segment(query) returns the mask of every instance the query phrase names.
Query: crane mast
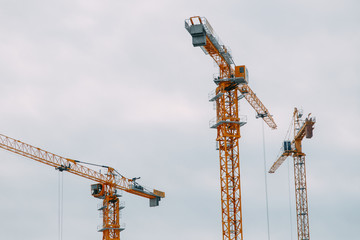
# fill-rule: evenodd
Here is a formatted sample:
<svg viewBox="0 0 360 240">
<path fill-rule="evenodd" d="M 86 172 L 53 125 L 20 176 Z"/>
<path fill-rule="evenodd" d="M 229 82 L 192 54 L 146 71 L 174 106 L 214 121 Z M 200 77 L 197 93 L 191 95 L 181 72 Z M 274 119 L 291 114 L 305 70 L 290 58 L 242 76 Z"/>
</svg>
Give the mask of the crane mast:
<svg viewBox="0 0 360 240">
<path fill-rule="evenodd" d="M 293 156 L 294 162 L 294 170 L 295 190 L 296 206 L 297 226 L 298 240 L 310 240 L 309 225 L 308 209 L 307 186 L 306 181 L 305 154 L 302 150 L 302 141 L 304 137 L 308 138 L 312 138 L 313 134 L 313 126 L 316 122 L 315 118 L 308 116 L 304 121 L 302 118 L 303 113 L 296 108 L 294 109 L 293 118 L 294 138 L 291 142 L 285 140 L 282 153 L 275 163 L 272 166 L 269 171 L 269 173 L 274 173 L 285 160 L 289 156 Z"/>
<path fill-rule="evenodd" d="M 240 174 L 239 144 L 240 134 L 240 127 L 246 123 L 239 116 L 239 100 L 244 97 L 256 111 L 259 117 L 263 118 L 266 123 L 275 130 L 276 125 L 272 117 L 268 111 L 248 85 L 248 71 L 244 65 L 236 67 L 229 49 L 224 45 L 216 34 L 206 18 L 196 16 L 185 20 L 185 27 L 192 37 L 192 42 L 194 47 L 199 47 L 216 62 L 219 68 L 219 75 L 213 79 L 217 86 L 210 99 L 216 103 L 216 120 L 211 123 L 211 128 L 217 128 L 217 136 L 216 140 L 218 145 L 220 164 L 221 205 L 222 215 L 222 232 L 223 240 L 243 240 L 243 235 Z"/>
<path fill-rule="evenodd" d="M 117 190 L 121 190 L 150 199 L 150 207 L 158 206 L 161 199 L 165 197 L 165 193 L 154 189 L 152 191 L 143 187 L 136 182 L 135 179 L 129 179 L 124 177 L 113 168 L 108 166 L 99 166 L 107 169 L 107 173 L 103 174 L 85 166 L 79 161 L 63 157 L 23 142 L 4 135 L 0 134 L 0 148 L 23 156 L 53 167 L 60 171 L 65 171 L 96 182 L 98 183 L 91 185 L 91 194 L 95 197 L 103 200 L 102 207 L 98 210 L 102 211 L 103 219 L 103 223 L 98 232 L 103 232 L 103 240 L 120 240 L 120 233 L 124 228 L 121 227 L 119 219 L 120 219 L 119 210 L 120 212 L 119 197 L 120 195 L 117 194 Z"/>
</svg>

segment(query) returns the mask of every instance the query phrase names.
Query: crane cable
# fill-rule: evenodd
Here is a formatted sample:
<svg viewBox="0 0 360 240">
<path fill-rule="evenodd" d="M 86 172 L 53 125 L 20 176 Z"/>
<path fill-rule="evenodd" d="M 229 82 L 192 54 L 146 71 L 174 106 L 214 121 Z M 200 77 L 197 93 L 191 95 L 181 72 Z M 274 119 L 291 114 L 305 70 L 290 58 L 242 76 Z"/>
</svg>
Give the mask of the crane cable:
<svg viewBox="0 0 360 240">
<path fill-rule="evenodd" d="M 264 169 L 265 188 L 266 202 L 267 222 L 267 226 L 268 240 L 270 240 L 270 231 L 269 216 L 268 197 L 268 189 L 267 178 L 266 161 L 266 157 L 265 140 L 264 125 L 264 121 L 262 121 L 262 125 L 263 143 L 263 149 Z M 291 240 L 293 239 L 292 234 L 293 225 L 292 221 L 291 204 L 291 200 L 290 181 L 290 172 L 289 161 L 288 164 L 288 178 L 289 198 L 290 218 L 290 228 Z M 291 131 L 292 133 L 293 126 L 294 116 L 290 122 L 284 141 L 290 139 Z M 277 159 L 282 154 L 283 150 L 282 147 L 280 150 Z"/>
<path fill-rule="evenodd" d="M 293 231 L 292 233 L 293 228 L 292 213 L 292 205 L 291 198 L 290 181 L 290 165 L 289 161 L 287 162 L 288 166 L 288 185 L 289 201 L 289 206 L 290 228 L 290 232 L 291 238 L 289 239 L 293 240 Z"/>
<path fill-rule="evenodd" d="M 77 163 L 81 163 L 89 165 L 94 166 L 105 168 L 107 168 L 108 170 L 109 166 L 96 164 L 82 161 L 77 160 L 73 160 Z M 115 168 L 114 170 L 120 177 L 125 178 L 122 174 L 120 174 Z"/>
<path fill-rule="evenodd" d="M 290 229 L 290 239 L 293 240 L 293 225 L 292 208 L 291 194 L 290 177 L 290 160 L 287 161 L 288 167 L 288 185 L 289 211 Z M 290 137 L 294 129 L 294 125 L 295 117 L 293 116 L 291 120 L 285 137 L 284 141 L 289 141 L 290 139 Z"/>
<path fill-rule="evenodd" d="M 61 171 L 59 171 L 58 176 L 58 214 L 58 239 L 61 240 L 62 240 L 63 234 L 63 172 Z"/>
<path fill-rule="evenodd" d="M 263 150 L 264 168 L 264 172 L 265 186 L 266 204 L 267 222 L 267 226 L 268 240 L 270 240 L 270 232 L 269 215 L 268 197 L 268 191 L 267 176 L 266 161 L 266 157 L 265 140 L 264 125 L 264 121 L 262 121 L 262 126 L 263 144 Z"/>
<path fill-rule="evenodd" d="M 290 239 L 293 240 L 293 226 L 292 207 L 291 195 L 290 176 L 290 165 L 289 161 L 287 161 L 288 169 L 288 191 L 289 211 L 290 229 Z M 293 116 L 290 122 L 287 132 L 283 141 L 288 141 L 290 140 L 290 136 L 293 131 L 295 118 Z M 282 149 L 281 147 L 279 156 L 277 158 L 281 155 L 284 150 L 283 147 Z"/>
</svg>

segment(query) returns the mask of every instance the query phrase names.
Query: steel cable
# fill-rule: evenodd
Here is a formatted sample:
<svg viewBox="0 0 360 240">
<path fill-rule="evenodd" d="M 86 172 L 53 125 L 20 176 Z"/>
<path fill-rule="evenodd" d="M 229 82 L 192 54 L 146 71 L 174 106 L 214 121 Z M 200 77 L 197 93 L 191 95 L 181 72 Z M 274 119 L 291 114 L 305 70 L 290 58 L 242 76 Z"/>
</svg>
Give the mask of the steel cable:
<svg viewBox="0 0 360 240">
<path fill-rule="evenodd" d="M 61 240 L 62 240 L 63 234 L 63 174 L 60 170 L 59 172 L 58 179 L 58 217 L 58 239 Z"/>
<path fill-rule="evenodd" d="M 264 168 L 264 172 L 265 186 L 266 204 L 267 222 L 267 226 L 268 240 L 270 240 L 270 232 L 269 215 L 268 198 L 268 192 L 267 175 L 266 157 L 265 140 L 264 125 L 264 121 L 262 121 L 262 125 L 263 143 L 263 152 Z"/>
</svg>

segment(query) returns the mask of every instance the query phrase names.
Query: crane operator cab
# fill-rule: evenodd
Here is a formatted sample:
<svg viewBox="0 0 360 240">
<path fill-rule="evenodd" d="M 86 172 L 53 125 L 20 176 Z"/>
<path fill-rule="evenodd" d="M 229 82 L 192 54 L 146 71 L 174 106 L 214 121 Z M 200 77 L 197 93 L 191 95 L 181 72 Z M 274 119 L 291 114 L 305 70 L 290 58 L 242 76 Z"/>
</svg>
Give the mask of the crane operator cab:
<svg viewBox="0 0 360 240">
<path fill-rule="evenodd" d="M 247 68 L 246 69 L 245 65 L 241 65 L 239 66 L 235 66 L 235 78 L 240 78 L 244 81 L 247 85 L 249 81 L 249 76 Z"/>
<path fill-rule="evenodd" d="M 91 193 L 94 197 L 99 198 L 104 198 L 104 189 L 103 184 L 92 184 L 91 187 Z"/>
</svg>

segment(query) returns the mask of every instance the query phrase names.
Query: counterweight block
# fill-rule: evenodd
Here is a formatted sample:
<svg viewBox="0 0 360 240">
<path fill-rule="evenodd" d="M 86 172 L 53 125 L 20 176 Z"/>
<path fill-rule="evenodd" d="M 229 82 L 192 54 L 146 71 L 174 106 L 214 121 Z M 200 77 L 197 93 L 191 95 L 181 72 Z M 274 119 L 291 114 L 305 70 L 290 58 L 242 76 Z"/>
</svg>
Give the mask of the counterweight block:
<svg viewBox="0 0 360 240">
<path fill-rule="evenodd" d="M 201 46 L 205 46 L 206 44 L 206 33 L 203 25 L 201 24 L 197 24 L 195 25 L 191 25 L 190 28 L 190 33 L 192 37 L 192 43 L 194 47 Z"/>
</svg>

